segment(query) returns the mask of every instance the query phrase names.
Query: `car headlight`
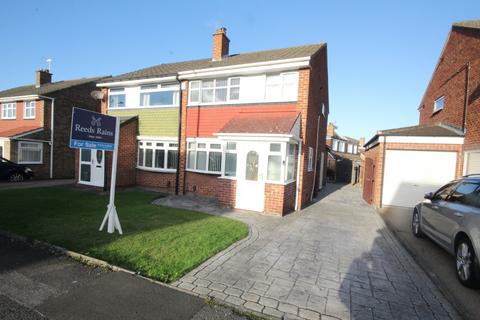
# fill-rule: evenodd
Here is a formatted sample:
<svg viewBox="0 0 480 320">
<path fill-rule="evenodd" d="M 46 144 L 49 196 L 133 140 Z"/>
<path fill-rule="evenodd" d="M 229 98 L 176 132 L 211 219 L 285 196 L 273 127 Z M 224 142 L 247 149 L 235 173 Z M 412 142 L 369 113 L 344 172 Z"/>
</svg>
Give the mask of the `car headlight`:
<svg viewBox="0 0 480 320">
<path fill-rule="evenodd" d="M 28 167 L 24 169 L 24 171 L 25 173 L 29 173 L 34 172 L 29 168 Z"/>
</svg>

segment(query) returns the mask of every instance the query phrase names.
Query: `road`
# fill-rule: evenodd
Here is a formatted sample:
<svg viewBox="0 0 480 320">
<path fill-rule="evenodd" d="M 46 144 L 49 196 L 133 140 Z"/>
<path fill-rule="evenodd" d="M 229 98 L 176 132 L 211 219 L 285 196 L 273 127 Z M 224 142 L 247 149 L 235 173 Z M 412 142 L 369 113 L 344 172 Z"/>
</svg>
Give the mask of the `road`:
<svg viewBox="0 0 480 320">
<path fill-rule="evenodd" d="M 207 304 L 205 300 L 124 272 L 112 272 L 104 269 L 87 266 L 64 256 L 56 256 L 45 250 L 29 246 L 29 245 L 0 236 L 0 320 L 83 319 L 93 320 L 98 319 L 188 319 L 201 320 L 206 319 L 228 319 L 237 320 L 244 319 L 226 308 Z"/>
<path fill-rule="evenodd" d="M 480 314 L 480 291 L 467 288 L 461 285 L 457 280 L 454 262 L 454 257 L 439 247 L 434 242 L 427 238 L 420 239 L 413 236 L 410 228 L 412 209 L 408 208 L 393 207 L 379 209 L 379 211 L 388 226 L 411 254 L 417 262 L 425 271 L 433 281 L 466 319 L 478 319 Z"/>
</svg>

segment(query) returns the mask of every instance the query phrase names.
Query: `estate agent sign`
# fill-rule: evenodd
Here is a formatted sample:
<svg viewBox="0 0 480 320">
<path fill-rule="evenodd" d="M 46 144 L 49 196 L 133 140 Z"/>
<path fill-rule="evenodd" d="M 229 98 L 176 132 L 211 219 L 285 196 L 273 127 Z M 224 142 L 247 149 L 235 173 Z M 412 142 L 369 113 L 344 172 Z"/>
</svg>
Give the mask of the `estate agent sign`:
<svg viewBox="0 0 480 320">
<path fill-rule="evenodd" d="M 92 149 L 113 151 L 112 170 L 110 188 L 110 198 L 106 213 L 100 227 L 101 232 L 108 220 L 107 232 L 112 233 L 117 229 L 121 235 L 122 230 L 114 202 L 115 198 L 116 173 L 117 169 L 118 151 L 120 128 L 120 122 L 118 118 L 105 115 L 79 108 L 73 108 L 72 113 L 72 118 L 70 142 L 70 148 L 87 149 Z"/>
<path fill-rule="evenodd" d="M 71 148 L 77 148 L 103 150 L 113 151 L 114 149 L 116 122 L 116 118 L 98 113 L 78 108 L 73 108 L 70 145 Z"/>
</svg>

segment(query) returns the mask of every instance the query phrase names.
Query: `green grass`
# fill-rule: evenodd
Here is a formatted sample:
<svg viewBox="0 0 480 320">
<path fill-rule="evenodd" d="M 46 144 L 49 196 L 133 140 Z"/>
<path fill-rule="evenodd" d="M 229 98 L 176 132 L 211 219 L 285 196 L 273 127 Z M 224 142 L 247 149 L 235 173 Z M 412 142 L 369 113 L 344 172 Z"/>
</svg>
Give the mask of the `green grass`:
<svg viewBox="0 0 480 320">
<path fill-rule="evenodd" d="M 229 219 L 187 210 L 162 207 L 150 203 L 157 197 L 154 193 L 135 191 L 118 192 L 116 202 L 119 218 L 124 232 L 123 236 L 97 231 L 106 211 L 108 196 L 88 191 L 65 188 L 32 189 L 0 191 L 0 229 L 9 231 L 64 247 L 71 250 L 94 257 L 131 270 L 137 271 L 146 276 L 165 282 L 174 281 L 210 257 L 248 235 L 248 228 L 245 224 Z"/>
</svg>

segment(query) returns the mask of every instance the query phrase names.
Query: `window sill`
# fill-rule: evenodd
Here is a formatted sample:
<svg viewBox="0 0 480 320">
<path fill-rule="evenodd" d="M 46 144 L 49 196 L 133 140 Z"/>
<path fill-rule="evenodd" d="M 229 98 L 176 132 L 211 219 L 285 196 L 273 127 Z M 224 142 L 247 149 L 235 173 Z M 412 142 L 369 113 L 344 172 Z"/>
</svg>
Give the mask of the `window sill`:
<svg viewBox="0 0 480 320">
<path fill-rule="evenodd" d="M 189 172 L 199 173 L 203 174 L 216 175 L 221 175 L 221 172 L 213 172 L 200 170 L 188 169 L 187 167 L 186 171 Z"/>
<path fill-rule="evenodd" d="M 433 116 L 437 114 L 443 110 L 443 108 L 440 109 L 432 112 L 431 116 Z"/>
<path fill-rule="evenodd" d="M 26 118 L 25 117 L 22 119 L 27 120 L 35 120 L 35 117 L 32 117 Z"/>
<path fill-rule="evenodd" d="M 221 176 L 217 178 L 221 179 L 232 180 L 236 181 L 237 179 L 237 177 L 229 176 Z"/>
<path fill-rule="evenodd" d="M 17 162 L 18 164 L 27 165 L 25 164 L 34 165 L 41 165 L 44 163 L 42 162 Z"/>
<path fill-rule="evenodd" d="M 130 110 L 149 109 L 154 109 L 173 108 L 177 108 L 180 106 L 178 105 L 168 105 L 164 106 L 146 106 L 130 107 L 126 107 L 108 108 L 107 111 L 113 111 Z"/>
<path fill-rule="evenodd" d="M 176 171 L 176 169 L 158 169 L 146 167 L 143 167 L 137 166 L 136 169 L 144 171 L 152 172 L 163 173 L 175 173 Z"/>
<path fill-rule="evenodd" d="M 1 118 L 1 120 L 16 120 L 16 116 L 15 118 Z"/>
<path fill-rule="evenodd" d="M 278 181 L 273 181 L 265 180 L 264 183 L 267 184 L 284 185 L 284 186 L 292 183 L 296 181 L 297 180 L 289 180 L 284 182 Z"/>
</svg>

